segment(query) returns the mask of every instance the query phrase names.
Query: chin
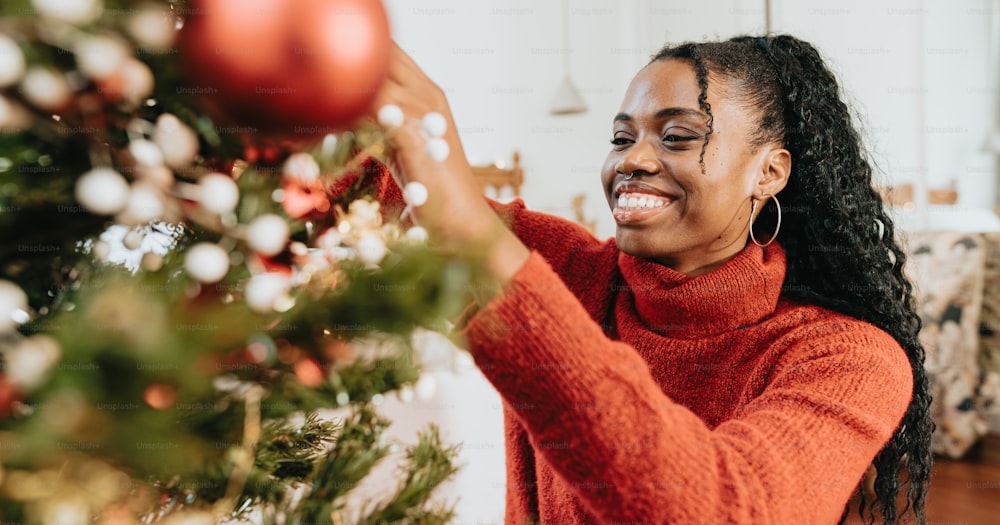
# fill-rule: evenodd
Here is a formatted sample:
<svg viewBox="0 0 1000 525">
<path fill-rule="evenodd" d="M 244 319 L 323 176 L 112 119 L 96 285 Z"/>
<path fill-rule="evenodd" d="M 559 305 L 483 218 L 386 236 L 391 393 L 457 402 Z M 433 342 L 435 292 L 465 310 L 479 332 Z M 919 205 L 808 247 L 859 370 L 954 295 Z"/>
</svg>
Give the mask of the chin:
<svg viewBox="0 0 1000 525">
<path fill-rule="evenodd" d="M 642 258 L 655 259 L 663 250 L 658 250 L 645 239 L 646 235 L 641 234 L 637 232 L 624 230 L 620 226 L 616 231 L 616 244 L 619 250 L 629 255 Z"/>
</svg>

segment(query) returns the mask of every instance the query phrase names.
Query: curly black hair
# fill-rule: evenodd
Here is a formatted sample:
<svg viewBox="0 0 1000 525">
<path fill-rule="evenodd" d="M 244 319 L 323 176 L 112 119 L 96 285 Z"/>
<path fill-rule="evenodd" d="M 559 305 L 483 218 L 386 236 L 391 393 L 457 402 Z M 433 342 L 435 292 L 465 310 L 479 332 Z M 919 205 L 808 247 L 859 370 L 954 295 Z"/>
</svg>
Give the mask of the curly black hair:
<svg viewBox="0 0 1000 525">
<path fill-rule="evenodd" d="M 756 110 L 757 123 L 750 139 L 753 146 L 781 143 L 792 156 L 792 174 L 780 194 L 784 216 L 779 240 L 787 256 L 787 272 L 782 291 L 786 296 L 837 311 L 876 325 L 894 337 L 907 354 L 913 370 L 913 393 L 909 407 L 893 436 L 875 458 L 875 501 L 868 502 L 859 483 L 861 519 L 874 524 L 880 513 L 883 523 L 896 523 L 911 512 L 918 524 L 926 523 L 924 508 L 932 461 L 930 446 L 933 424 L 929 415 L 930 397 L 924 365 L 925 353 L 918 339 L 920 320 L 914 306 L 912 286 L 902 271 L 906 257 L 895 237 L 894 224 L 872 182 L 873 169 L 849 107 L 842 99 L 839 84 L 815 47 L 790 35 L 740 36 L 721 42 L 687 43 L 665 47 L 650 60 L 681 59 L 693 64 L 701 91 L 698 103 L 707 116 L 709 131 L 705 136 L 702 155 L 712 133 L 712 111 L 707 99 L 708 81 L 720 81 L 726 95 Z M 769 202 L 755 222 L 764 231 L 774 231 L 778 210 Z M 907 485 L 904 506 L 896 505 L 903 484 Z M 899 481 L 904 469 L 907 473 L 905 484 Z"/>
</svg>

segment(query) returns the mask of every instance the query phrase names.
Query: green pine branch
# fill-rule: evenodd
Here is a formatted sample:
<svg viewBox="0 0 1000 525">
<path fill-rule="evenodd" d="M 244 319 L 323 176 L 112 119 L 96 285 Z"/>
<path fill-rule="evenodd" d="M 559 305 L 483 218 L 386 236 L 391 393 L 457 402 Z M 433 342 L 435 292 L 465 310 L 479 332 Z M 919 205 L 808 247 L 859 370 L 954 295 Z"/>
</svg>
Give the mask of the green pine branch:
<svg viewBox="0 0 1000 525">
<path fill-rule="evenodd" d="M 374 413 L 369 405 L 360 405 L 350 416 L 345 419 L 343 428 L 333 449 L 317 463 L 309 491 L 293 514 L 290 525 L 322 524 L 332 523 L 331 515 L 344 510 L 346 506 L 345 496 L 359 484 L 390 451 L 384 440 L 384 434 L 389 422 Z"/>
<path fill-rule="evenodd" d="M 430 509 L 426 508 L 429 498 L 438 486 L 452 477 L 457 471 L 454 461 L 458 453 L 458 447 L 443 447 L 437 426 L 431 425 L 428 430 L 419 435 L 418 443 L 407 451 L 408 463 L 405 468 L 404 475 L 392 497 L 386 502 L 366 515 L 359 523 L 368 524 L 411 524 L 416 525 L 443 524 L 452 519 L 455 513 L 450 508 L 442 506 Z"/>
</svg>

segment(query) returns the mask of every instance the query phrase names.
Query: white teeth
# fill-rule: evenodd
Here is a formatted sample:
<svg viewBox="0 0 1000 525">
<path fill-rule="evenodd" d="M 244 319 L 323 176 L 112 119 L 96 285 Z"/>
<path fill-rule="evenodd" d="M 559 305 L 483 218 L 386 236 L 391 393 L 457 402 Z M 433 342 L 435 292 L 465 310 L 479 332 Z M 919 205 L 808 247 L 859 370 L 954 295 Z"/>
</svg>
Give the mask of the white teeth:
<svg viewBox="0 0 1000 525">
<path fill-rule="evenodd" d="M 660 208 L 669 205 L 671 201 L 669 199 L 645 194 L 631 194 L 625 193 L 618 196 L 617 205 L 618 208 L 632 208 L 645 209 Z"/>
</svg>

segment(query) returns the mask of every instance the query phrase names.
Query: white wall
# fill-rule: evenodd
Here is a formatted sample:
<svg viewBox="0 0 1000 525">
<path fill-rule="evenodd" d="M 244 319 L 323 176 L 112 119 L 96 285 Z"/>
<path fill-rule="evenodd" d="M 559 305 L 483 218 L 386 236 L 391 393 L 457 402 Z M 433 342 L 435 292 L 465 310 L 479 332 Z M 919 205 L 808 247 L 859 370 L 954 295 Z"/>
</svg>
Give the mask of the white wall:
<svg viewBox="0 0 1000 525">
<path fill-rule="evenodd" d="M 964 0 L 956 3 L 943 0 L 843 0 L 833 3 L 810 0 L 774 0 L 774 30 L 791 32 L 815 43 L 831 61 L 856 108 L 863 114 L 872 151 L 889 180 L 895 183 L 913 182 L 918 187 L 941 188 L 954 184 L 959 191 L 959 208 L 993 208 L 996 179 L 993 156 L 980 150 L 993 124 L 998 96 L 994 84 L 997 64 L 990 64 L 990 30 L 991 8 L 995 3 L 988 0 Z M 931 220 L 923 224 L 915 220 L 913 226 L 942 227 Z M 918 205 L 925 193 L 917 192 Z"/>
<path fill-rule="evenodd" d="M 685 0 L 570 0 L 570 46 L 564 49 L 561 30 L 561 2 L 522 0 L 385 0 L 395 38 L 447 92 L 469 156 L 476 163 L 508 159 L 514 149 L 520 150 L 527 177 L 522 195 L 531 208 L 571 217 L 570 199 L 576 193 L 587 192 L 587 215 L 599 219 L 599 236 L 613 235 L 613 225 L 599 182 L 599 170 L 608 149 L 610 123 L 631 77 L 663 43 L 764 31 L 764 0 L 724 0 L 696 3 Z M 980 150 L 996 112 L 995 66 L 989 63 L 991 0 L 839 0 L 772 0 L 773 30 L 792 33 L 815 43 L 830 61 L 863 119 L 873 153 L 891 182 L 943 187 L 954 181 L 960 191 L 960 207 L 992 208 L 995 190 L 994 158 Z M 563 54 L 569 54 L 572 75 L 591 110 L 582 115 L 550 116 L 546 110 L 563 74 Z"/>
</svg>

